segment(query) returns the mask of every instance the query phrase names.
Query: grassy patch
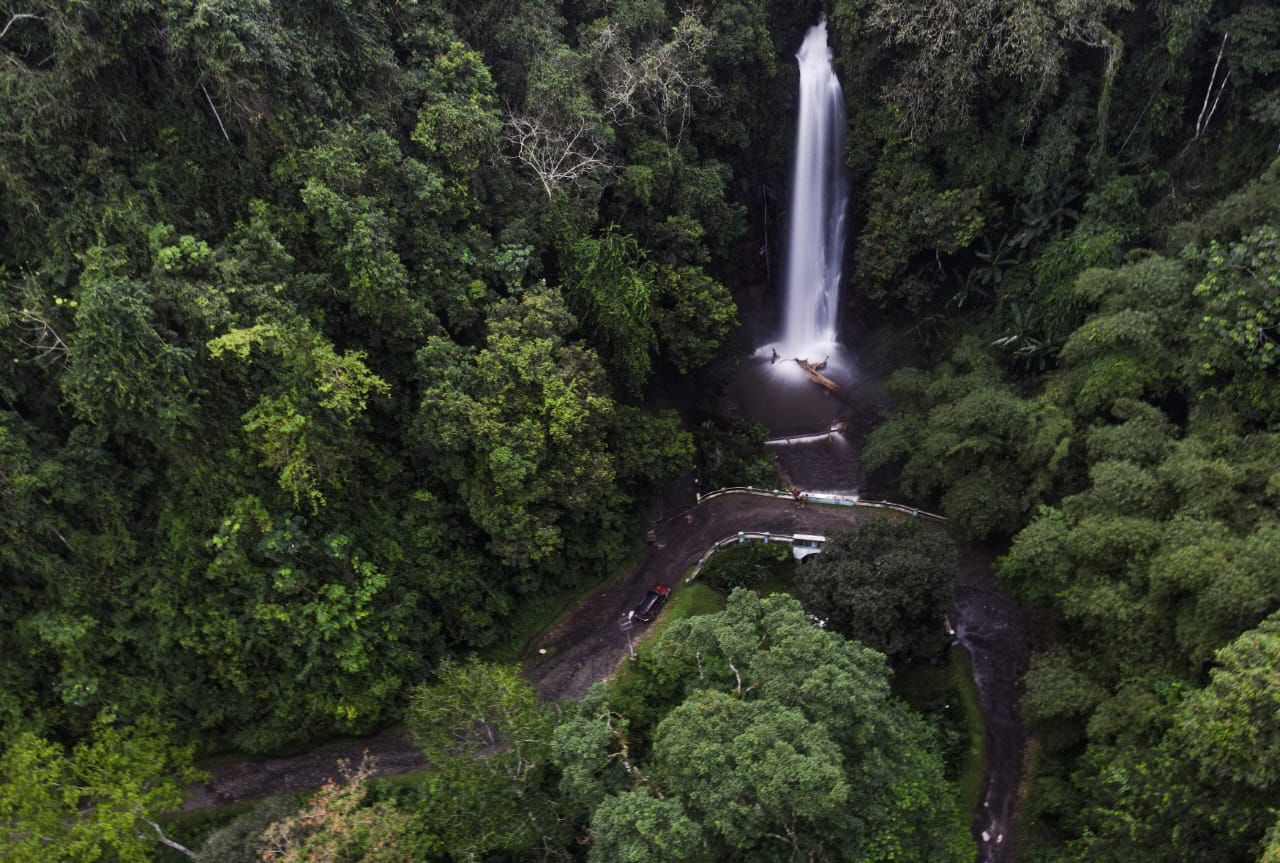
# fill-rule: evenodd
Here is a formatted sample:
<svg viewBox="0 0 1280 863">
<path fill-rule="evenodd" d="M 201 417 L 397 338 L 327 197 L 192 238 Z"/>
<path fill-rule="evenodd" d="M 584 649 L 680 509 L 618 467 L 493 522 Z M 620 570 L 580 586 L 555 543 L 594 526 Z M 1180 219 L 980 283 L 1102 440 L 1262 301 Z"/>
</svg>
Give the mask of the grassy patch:
<svg viewBox="0 0 1280 863">
<path fill-rule="evenodd" d="M 791 593 L 794 587 L 795 577 L 799 566 L 799 562 L 793 562 L 791 566 L 781 567 L 754 588 L 759 596 L 764 597 L 779 593 Z"/>
<path fill-rule="evenodd" d="M 727 593 L 738 586 L 755 589 L 763 595 L 787 590 L 794 577 L 796 563 L 789 544 L 750 541 L 735 544 L 719 550 L 712 556 L 702 574 L 702 579 L 711 585 Z"/>
<path fill-rule="evenodd" d="M 1033 851 L 1041 846 L 1060 843 L 1063 837 L 1053 835 L 1053 831 L 1042 819 L 1044 804 L 1050 802 L 1042 800 L 1043 786 L 1035 781 L 1039 774 L 1044 760 L 1043 748 L 1038 738 L 1031 736 L 1028 741 L 1019 790 L 1019 815 L 1016 825 L 1016 847 L 1021 850 Z"/>
<path fill-rule="evenodd" d="M 726 595 L 699 581 L 688 584 L 679 583 L 674 589 L 672 597 L 655 622 L 648 627 L 642 634 L 645 641 L 655 640 L 660 637 L 665 628 L 675 621 L 691 617 L 722 611 L 726 605 Z"/>
<path fill-rule="evenodd" d="M 644 628 L 637 627 L 633 633 L 637 648 L 650 649 L 670 624 L 678 620 L 723 611 L 726 605 L 726 595 L 701 582 L 686 584 L 681 581 L 674 587 L 672 596 L 656 621 Z M 631 673 L 631 664 L 625 661 L 613 678 L 614 682 L 621 680 Z"/>
<path fill-rule="evenodd" d="M 952 674 L 954 688 L 959 698 L 968 739 L 968 745 L 963 756 L 957 781 L 961 812 L 967 815 L 976 811 L 979 804 L 984 777 L 986 758 L 985 724 L 982 716 L 977 687 L 973 680 L 972 663 L 967 650 L 958 644 L 951 647 L 951 660 L 949 667 Z"/>
<path fill-rule="evenodd" d="M 481 659 L 500 664 L 514 664 L 519 662 L 534 640 L 586 597 L 606 583 L 635 568 L 647 550 L 638 546 L 622 566 L 587 584 L 541 592 L 521 598 L 512 616 L 504 622 L 502 639 L 479 652 Z"/>
</svg>

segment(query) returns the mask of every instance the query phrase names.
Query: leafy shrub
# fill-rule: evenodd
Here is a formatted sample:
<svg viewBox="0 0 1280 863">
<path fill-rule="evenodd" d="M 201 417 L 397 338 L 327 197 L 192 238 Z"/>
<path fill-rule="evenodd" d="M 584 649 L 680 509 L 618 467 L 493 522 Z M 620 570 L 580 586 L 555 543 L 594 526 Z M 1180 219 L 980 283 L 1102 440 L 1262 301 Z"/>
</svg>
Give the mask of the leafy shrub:
<svg viewBox="0 0 1280 863">
<path fill-rule="evenodd" d="M 706 578 L 720 588 L 730 591 L 736 587 L 753 588 L 771 579 L 784 578 L 794 570 L 794 563 L 790 549 L 784 544 L 753 542 L 746 542 L 720 551 L 713 556 L 704 572 Z"/>
<path fill-rule="evenodd" d="M 829 538 L 822 552 L 801 569 L 796 579 L 796 593 L 809 613 L 825 620 L 832 629 L 897 659 L 925 655 L 941 629 L 943 616 L 949 602 L 951 582 L 957 565 L 957 551 L 949 537 L 914 522 L 901 523 L 873 522 L 854 531 Z"/>
</svg>

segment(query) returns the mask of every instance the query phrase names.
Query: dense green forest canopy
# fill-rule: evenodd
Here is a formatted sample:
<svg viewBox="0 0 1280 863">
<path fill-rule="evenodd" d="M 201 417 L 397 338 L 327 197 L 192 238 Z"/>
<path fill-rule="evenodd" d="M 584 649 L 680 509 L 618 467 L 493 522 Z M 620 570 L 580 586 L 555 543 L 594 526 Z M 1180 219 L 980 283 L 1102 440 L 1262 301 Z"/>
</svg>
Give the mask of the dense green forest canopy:
<svg viewBox="0 0 1280 863">
<path fill-rule="evenodd" d="M 1030 17 L 1000 3 L 908 5 L 836 21 L 851 34 L 870 23 L 890 26 L 897 46 L 913 46 L 891 94 L 904 139 L 850 161 L 865 170 L 867 195 L 856 261 L 866 298 L 883 306 L 913 334 L 918 358 L 888 382 L 895 409 L 867 442 L 865 461 L 908 499 L 941 507 L 960 536 L 1007 550 L 997 567 L 1007 587 L 1042 614 L 1045 632 L 1025 682 L 1022 713 L 1034 733 L 1018 843 L 1021 860 L 1245 861 L 1276 858 L 1277 768 L 1275 616 L 1280 609 L 1280 380 L 1275 376 L 1276 310 L 1280 297 L 1280 162 L 1273 161 L 1280 141 L 1280 12 L 1269 3 L 1204 3 L 1036 4 Z M 865 46 L 846 54 L 852 70 L 864 56 Z"/>
<path fill-rule="evenodd" d="M 706 367 L 732 336 L 739 304 L 769 285 L 769 245 L 783 208 L 796 72 L 789 55 L 825 11 L 848 104 L 847 161 L 854 187 L 850 293 L 862 323 L 898 333 L 893 413 L 867 443 L 866 464 L 907 499 L 941 506 L 962 538 L 1007 549 L 999 573 L 1047 624 L 1022 706 L 1036 741 L 1020 842 L 1025 860 L 1249 861 L 1280 856 L 1277 646 L 1280 605 L 1280 348 L 1280 10 L 1265 0 L 756 0 L 400 0 L 31 0 L 0 11 L 0 731 L 6 776 L 84 791 L 45 797 L 10 784 L 0 796 L 0 821 L 44 826 L 4 834 L 6 854 L 92 800 L 98 825 L 40 850 L 52 859 L 137 859 L 155 840 L 135 819 L 172 804 L 189 749 L 271 752 L 392 722 L 455 655 L 492 646 L 531 596 L 597 579 L 626 556 L 636 508 L 695 461 L 717 482 L 758 481 L 768 468 L 749 453 L 759 434 L 654 409 L 670 383 Z M 658 723 L 651 734 L 655 788 L 574 787 L 600 806 L 563 815 L 570 832 L 588 822 L 614 859 L 636 859 L 635 824 L 665 824 L 662 849 L 713 848 L 720 859 L 772 859 L 741 843 L 742 822 L 705 823 L 716 790 L 685 774 Z M 837 729 L 776 698 L 736 699 L 721 678 L 669 705 L 698 728 L 776 729 L 819 775 L 851 760 Z M 280 844 L 302 859 L 328 811 L 357 812 L 369 849 L 412 830 L 389 801 L 363 806 L 358 783 L 277 825 Z M 907 822 L 920 855 L 951 846 L 904 790 L 901 812 L 920 814 L 865 833 L 897 845 L 846 843 L 869 861 L 900 853 Z M 790 848 L 822 857 L 844 825 L 835 809 L 867 790 L 846 778 L 842 797 L 803 813 L 808 832 Z M 906 718 L 891 738 L 902 763 L 933 771 Z M 602 703 L 584 704 L 581 732 L 600 736 Z M 450 854 L 445 836 L 419 846 Z"/>
<path fill-rule="evenodd" d="M 742 83 L 779 77 L 765 9 L 559 9 L 549 4 L 38 3 L 9 20 L 0 46 L 2 229 L 4 581 L 3 724 L 78 736 L 105 710 L 124 722 L 156 714 L 201 739 L 263 752 L 336 731 L 367 731 L 394 714 L 405 690 L 451 650 L 489 645 L 523 596 L 608 570 L 626 549 L 630 509 L 691 464 L 692 443 L 673 416 L 637 407 L 654 374 L 683 374 L 706 363 L 735 322 L 734 301 L 717 277 L 744 227 L 725 158 L 748 143 Z"/>
<path fill-rule="evenodd" d="M 267 848 L 282 853 L 271 859 L 395 861 L 444 859 L 572 859 L 580 848 L 591 861 L 845 860 L 959 861 L 972 859 L 973 845 L 943 773 L 935 736 L 922 719 L 890 694 L 884 655 L 812 624 L 798 600 L 782 595 L 760 598 L 743 588 L 730 594 L 725 610 L 674 622 L 655 643 L 645 645 L 624 676 L 563 707 L 541 703 L 514 670 L 481 662 L 444 662 L 435 683 L 415 689 L 406 719 L 433 766 L 430 781 L 400 788 L 362 788 L 360 769 L 347 789 L 326 788 L 292 816 L 266 810 L 242 816 L 210 836 L 198 860 L 251 863 Z"/>
</svg>

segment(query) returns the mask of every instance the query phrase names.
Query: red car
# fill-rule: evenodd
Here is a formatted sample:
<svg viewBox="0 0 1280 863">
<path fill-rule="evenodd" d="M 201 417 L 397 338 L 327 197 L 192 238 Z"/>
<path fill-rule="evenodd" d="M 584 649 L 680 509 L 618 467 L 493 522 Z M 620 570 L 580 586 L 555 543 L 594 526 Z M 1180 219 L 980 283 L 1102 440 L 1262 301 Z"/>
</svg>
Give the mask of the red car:
<svg viewBox="0 0 1280 863">
<path fill-rule="evenodd" d="M 669 597 L 672 588 L 661 584 L 654 584 L 634 611 L 634 619 L 644 622 L 651 622 L 656 616 Z"/>
</svg>

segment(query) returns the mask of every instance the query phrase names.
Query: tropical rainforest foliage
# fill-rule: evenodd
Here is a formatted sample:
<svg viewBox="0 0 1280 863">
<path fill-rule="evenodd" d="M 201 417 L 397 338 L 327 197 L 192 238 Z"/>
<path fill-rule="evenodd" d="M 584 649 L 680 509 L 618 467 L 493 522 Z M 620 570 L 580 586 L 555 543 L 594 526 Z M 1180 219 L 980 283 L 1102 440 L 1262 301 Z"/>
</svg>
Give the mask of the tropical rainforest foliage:
<svg viewBox="0 0 1280 863">
<path fill-rule="evenodd" d="M 607 573 L 627 548 L 631 507 L 691 465 L 692 441 L 673 416 L 637 407 L 654 375 L 687 373 L 706 363 L 735 322 L 735 305 L 718 279 L 745 221 L 723 157 L 750 141 L 740 105 L 782 91 L 764 8 L 674 11 L 643 3 L 613 13 L 540 4 L 356 3 L 33 3 L 7 19 L 0 47 L 1 321 L 0 442 L 4 529 L 0 723 L 47 736 L 83 736 L 103 714 L 125 725 L 151 716 L 208 746 L 267 752 L 336 732 L 365 732 L 396 715 L 407 689 L 449 652 L 491 644 L 523 596 Z M 731 82 L 745 66 L 762 82 L 750 95 Z"/>
<path fill-rule="evenodd" d="M 944 631 L 943 619 L 950 604 L 952 581 L 958 565 L 955 545 L 943 534 L 914 522 L 901 523 L 873 521 L 849 532 L 828 537 L 821 554 L 807 558 L 796 577 L 795 592 L 807 611 L 832 629 L 885 654 L 894 661 L 928 659 L 939 651 L 938 636 Z"/>
<path fill-rule="evenodd" d="M 1276 755 L 1276 613 L 1280 607 L 1280 381 L 1275 372 L 1280 162 L 1274 162 L 1280 90 L 1280 13 L 1264 3 L 1160 2 L 1124 10 L 1116 3 L 1026 4 L 896 4 L 865 15 L 838 16 L 848 68 L 875 71 L 856 35 L 879 23 L 891 27 L 901 75 L 882 107 L 861 113 L 869 129 L 898 128 L 852 158 L 868 187 L 857 254 L 868 297 L 912 330 L 920 360 L 890 379 L 895 411 L 871 436 L 864 455 L 870 468 L 891 467 L 900 494 L 940 506 L 963 537 L 1007 549 L 997 568 L 1008 589 L 1043 615 L 1044 634 L 1025 681 L 1022 714 L 1034 733 L 1020 841 L 1020 860 L 1243 861 L 1275 858 L 1280 765 Z"/>
<path fill-rule="evenodd" d="M 582 586 L 625 559 L 638 506 L 697 463 L 708 484 L 763 481 L 759 430 L 656 409 L 728 343 L 743 302 L 770 282 L 771 249 L 783 219 L 796 71 L 789 55 L 824 9 L 817 0 L 398 0 L 28 0 L 0 11 L 0 767 L 0 859 L 144 860 L 160 837 L 147 821 L 173 804 L 193 751 L 279 752 L 331 734 L 365 732 L 407 715 L 440 772 L 418 802 L 367 795 L 363 780 L 217 837 L 218 847 L 256 854 L 267 835 L 282 859 L 513 859 L 571 854 L 598 859 L 963 859 L 929 731 L 886 694 L 883 661 L 864 647 L 808 625 L 795 605 L 736 594 L 726 614 L 673 625 L 661 642 L 671 655 L 555 717 L 508 673 L 454 658 L 496 644 L 532 595 Z M 894 409 L 867 444 L 865 462 L 907 499 L 942 507 L 960 538 L 998 547 L 1000 576 L 1045 622 L 1021 709 L 1035 736 L 1019 843 L 1023 860 L 1255 861 L 1280 859 L 1280 556 L 1280 9 L 1262 0 L 834 0 L 826 5 L 850 126 L 852 307 L 912 361 L 889 382 Z M 871 536 L 841 564 L 812 572 L 809 601 L 845 606 L 881 555 L 936 593 L 923 542 Z M 496 711 L 513 746 L 466 763 L 439 733 Z M 936 596 L 895 597 L 871 580 L 876 606 L 914 620 L 937 614 Z M 839 629 L 892 652 L 921 650 L 850 614 Z"/>
<path fill-rule="evenodd" d="M 781 594 L 763 599 L 739 588 L 722 612 L 675 621 L 614 684 L 596 686 L 581 702 L 561 708 L 539 702 L 528 684 L 509 668 L 480 662 L 446 663 L 435 683 L 415 690 L 408 713 L 408 724 L 433 765 L 429 782 L 367 793 L 358 770 L 351 785 L 319 791 L 301 811 L 263 827 L 256 812 L 242 817 L 211 836 L 206 845 L 228 855 L 221 863 L 252 863 L 265 848 L 286 848 L 283 860 L 572 859 L 573 849 L 588 846 L 589 861 L 847 860 L 960 861 L 971 859 L 974 847 L 946 780 L 933 733 L 919 716 L 889 694 L 886 659 L 872 649 L 812 625 L 798 601 Z M 334 856 L 304 856 L 328 848 Z"/>
</svg>

